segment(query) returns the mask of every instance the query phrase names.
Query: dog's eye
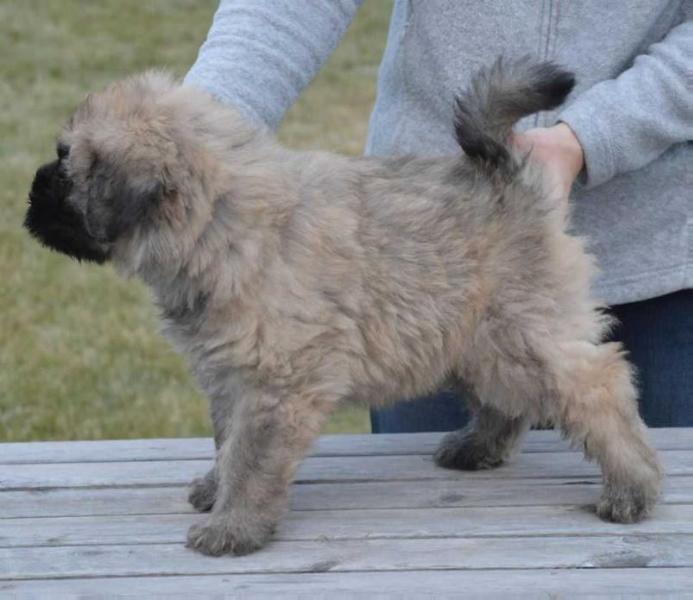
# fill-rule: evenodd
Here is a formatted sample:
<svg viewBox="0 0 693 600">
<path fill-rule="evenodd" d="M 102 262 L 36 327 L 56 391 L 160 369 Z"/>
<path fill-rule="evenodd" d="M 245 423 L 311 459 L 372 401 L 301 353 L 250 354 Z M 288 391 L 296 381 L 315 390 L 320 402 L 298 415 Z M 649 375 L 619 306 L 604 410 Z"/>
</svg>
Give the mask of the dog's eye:
<svg viewBox="0 0 693 600">
<path fill-rule="evenodd" d="M 61 160 L 65 159 L 69 154 L 70 148 L 65 144 L 59 143 L 56 150 L 58 158 Z"/>
</svg>

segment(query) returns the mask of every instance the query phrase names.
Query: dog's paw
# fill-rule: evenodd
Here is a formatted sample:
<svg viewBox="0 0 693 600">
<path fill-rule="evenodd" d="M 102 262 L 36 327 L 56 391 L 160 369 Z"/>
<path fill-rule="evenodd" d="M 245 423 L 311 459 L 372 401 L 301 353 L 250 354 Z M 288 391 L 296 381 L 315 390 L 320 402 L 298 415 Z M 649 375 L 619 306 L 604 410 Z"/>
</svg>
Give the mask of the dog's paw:
<svg viewBox="0 0 693 600">
<path fill-rule="evenodd" d="M 634 523 L 640 521 L 651 513 L 657 500 L 658 490 L 656 486 L 621 486 L 607 485 L 599 502 L 596 507 L 596 513 L 602 520 L 619 523 Z"/>
<path fill-rule="evenodd" d="M 212 470 L 204 477 L 194 479 L 191 483 L 188 496 L 189 503 L 199 512 L 207 512 L 211 510 L 214 504 L 217 488 L 217 481 Z"/>
<path fill-rule="evenodd" d="M 263 546 L 271 535 L 272 527 L 244 524 L 242 520 L 237 521 L 230 517 L 210 516 L 203 521 L 192 526 L 188 532 L 186 546 L 197 551 L 210 556 L 218 556 L 229 553 L 238 556 L 248 554 L 257 550 Z"/>
<path fill-rule="evenodd" d="M 477 470 L 490 469 L 500 466 L 503 462 L 503 457 L 499 452 L 494 453 L 484 441 L 479 438 L 474 432 L 451 432 L 443 438 L 434 456 L 434 460 L 437 465 L 444 468 L 463 470 Z"/>
</svg>

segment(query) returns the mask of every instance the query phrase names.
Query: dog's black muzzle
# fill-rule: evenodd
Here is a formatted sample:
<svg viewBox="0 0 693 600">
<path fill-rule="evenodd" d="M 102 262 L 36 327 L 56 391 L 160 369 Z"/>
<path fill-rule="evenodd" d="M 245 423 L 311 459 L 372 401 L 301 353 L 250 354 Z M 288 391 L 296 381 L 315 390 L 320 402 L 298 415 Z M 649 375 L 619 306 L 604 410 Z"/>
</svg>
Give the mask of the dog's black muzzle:
<svg viewBox="0 0 693 600">
<path fill-rule="evenodd" d="M 78 259 L 103 263 L 109 255 L 86 229 L 83 217 L 66 202 L 72 186 L 69 179 L 66 175 L 60 161 L 56 160 L 39 168 L 35 176 L 29 196 L 29 207 L 24 222 L 24 227 L 43 244 L 53 249 Z"/>
</svg>

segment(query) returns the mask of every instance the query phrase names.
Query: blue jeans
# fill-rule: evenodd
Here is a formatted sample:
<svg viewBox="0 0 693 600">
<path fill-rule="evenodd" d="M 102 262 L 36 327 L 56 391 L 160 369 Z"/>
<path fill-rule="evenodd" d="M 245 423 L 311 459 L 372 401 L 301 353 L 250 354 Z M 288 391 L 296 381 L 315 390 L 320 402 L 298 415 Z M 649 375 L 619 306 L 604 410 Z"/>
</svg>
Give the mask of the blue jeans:
<svg viewBox="0 0 693 600">
<path fill-rule="evenodd" d="M 629 360 L 637 367 L 640 413 L 649 427 L 693 427 L 693 290 L 685 290 L 653 299 L 615 306 L 610 309 L 620 323 L 611 336 L 612 340 L 622 342 L 629 353 Z M 464 426 L 469 417 L 464 401 L 452 392 L 441 392 L 429 397 L 399 403 L 390 408 L 371 412 L 372 432 L 377 433 L 392 433 L 453 430 Z"/>
</svg>

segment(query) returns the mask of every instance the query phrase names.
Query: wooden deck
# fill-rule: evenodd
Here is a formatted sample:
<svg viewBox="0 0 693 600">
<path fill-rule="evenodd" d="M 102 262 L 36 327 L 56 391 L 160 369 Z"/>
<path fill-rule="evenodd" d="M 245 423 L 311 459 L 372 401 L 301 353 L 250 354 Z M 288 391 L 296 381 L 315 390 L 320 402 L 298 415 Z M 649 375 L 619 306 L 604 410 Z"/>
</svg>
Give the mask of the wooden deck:
<svg viewBox="0 0 693 600">
<path fill-rule="evenodd" d="M 492 472 L 461 473 L 435 468 L 430 457 L 440 434 L 323 437 L 301 468 L 293 491 L 292 510 L 267 548 L 246 557 L 207 558 L 184 548 L 185 531 L 198 517 L 186 503 L 186 483 L 205 472 L 212 459 L 212 442 L 206 439 L 0 444 L 0 596 L 16 594 L 45 598 L 79 595 L 125 594 L 199 597 L 207 595 L 294 597 L 475 597 L 671 596 L 677 598 L 693 596 L 693 430 L 653 430 L 652 434 L 668 473 L 662 502 L 651 519 L 632 526 L 601 523 L 591 511 L 601 489 L 597 470 L 550 431 L 531 432 L 522 452 L 512 463 Z"/>
</svg>

